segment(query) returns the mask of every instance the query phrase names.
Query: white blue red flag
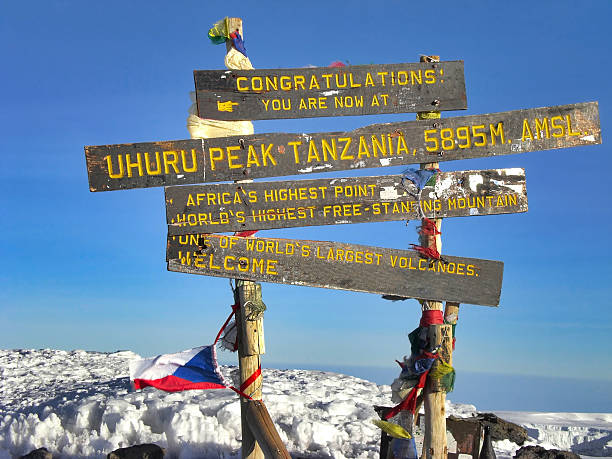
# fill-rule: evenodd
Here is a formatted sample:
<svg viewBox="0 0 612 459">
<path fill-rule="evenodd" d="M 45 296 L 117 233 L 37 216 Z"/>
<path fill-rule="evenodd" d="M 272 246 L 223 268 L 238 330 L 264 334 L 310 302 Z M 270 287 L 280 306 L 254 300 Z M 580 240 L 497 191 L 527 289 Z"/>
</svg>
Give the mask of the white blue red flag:
<svg viewBox="0 0 612 459">
<path fill-rule="evenodd" d="M 198 347 L 177 353 L 160 355 L 156 357 L 131 361 L 129 365 L 130 371 L 130 378 L 133 382 L 136 389 L 151 386 L 165 391 L 172 392 L 195 389 L 208 389 L 231 388 L 226 383 L 221 373 L 217 362 L 215 345 Z"/>
</svg>

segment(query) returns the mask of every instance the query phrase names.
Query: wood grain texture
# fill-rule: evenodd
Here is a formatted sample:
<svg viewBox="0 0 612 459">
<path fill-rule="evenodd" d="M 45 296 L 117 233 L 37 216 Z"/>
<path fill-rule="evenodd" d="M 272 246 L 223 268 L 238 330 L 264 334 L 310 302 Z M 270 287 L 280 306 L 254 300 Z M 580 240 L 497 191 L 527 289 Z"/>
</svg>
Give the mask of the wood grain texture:
<svg viewBox="0 0 612 459">
<path fill-rule="evenodd" d="M 495 306 L 499 304 L 503 272 L 503 262 L 446 256 L 444 261 L 430 261 L 419 257 L 418 252 L 333 242 L 263 238 L 246 238 L 208 234 L 197 235 L 169 236 L 167 248 L 168 271 L 269 282 L 386 294 L 429 300 L 445 300 L 463 303 Z"/>
<path fill-rule="evenodd" d="M 262 298 L 261 285 L 253 282 L 237 281 L 237 287 L 240 304 L 241 330 L 240 340 L 238 340 L 239 348 L 239 354 L 242 356 L 249 356 L 265 354 L 265 345 L 263 319 L 263 312 L 254 310 L 253 305 L 262 303 Z"/>
<path fill-rule="evenodd" d="M 107 191 L 120 189 L 252 179 L 345 170 L 426 163 L 511 154 L 597 144 L 601 143 L 598 107 L 596 102 L 470 116 L 369 125 L 354 131 L 304 134 L 277 133 L 230 137 L 113 145 L 87 146 L 85 150 L 91 191 Z"/>
<path fill-rule="evenodd" d="M 463 61 L 451 61 L 435 63 L 410 63 L 314 68 L 238 70 L 195 70 L 194 76 L 199 117 L 222 120 L 245 120 L 301 118 L 414 112 L 431 109 L 454 110 L 467 108 Z"/>
<path fill-rule="evenodd" d="M 246 410 L 246 418 L 250 429 L 263 452 L 265 457 L 271 459 L 292 459 L 280 437 L 265 405 L 262 400 L 246 400 L 242 403 Z"/>
<path fill-rule="evenodd" d="M 278 228 L 420 219 L 422 213 L 429 218 L 485 215 L 524 212 L 528 209 L 524 168 L 437 173 L 420 192 L 414 183 L 400 175 L 226 184 L 217 184 L 167 187 L 165 191 L 166 211 L 169 234 L 211 233 Z"/>
</svg>

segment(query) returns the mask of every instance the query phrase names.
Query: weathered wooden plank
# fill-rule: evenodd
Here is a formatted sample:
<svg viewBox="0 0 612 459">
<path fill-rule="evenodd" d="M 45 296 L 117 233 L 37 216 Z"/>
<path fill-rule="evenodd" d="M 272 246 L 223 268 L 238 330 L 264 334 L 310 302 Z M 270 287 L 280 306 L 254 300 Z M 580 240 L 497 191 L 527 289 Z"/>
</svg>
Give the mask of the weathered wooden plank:
<svg viewBox="0 0 612 459">
<path fill-rule="evenodd" d="M 527 199 L 524 169 L 514 168 L 477 171 L 464 171 L 437 173 L 420 192 L 413 183 L 401 175 L 245 183 L 166 187 L 166 210 L 169 234 L 210 233 L 262 229 L 420 219 L 423 214 L 430 218 L 484 215 L 527 212 Z"/>
<path fill-rule="evenodd" d="M 264 69 L 248 70 L 196 70 L 194 74 L 198 112 L 200 117 L 222 120 L 238 120 L 300 118 L 415 112 L 435 108 L 439 110 L 454 110 L 467 108 L 463 61 L 450 61 L 433 63 L 409 63 L 374 65 L 363 65 L 333 68 Z"/>
<path fill-rule="evenodd" d="M 104 191 L 128 188 L 251 179 L 344 170 L 413 164 L 512 154 L 601 143 L 598 107 L 596 102 L 461 117 L 371 125 L 348 132 L 301 134 L 280 133 L 205 139 L 85 147 L 91 191 Z"/>
<path fill-rule="evenodd" d="M 418 252 L 333 242 L 261 238 L 243 238 L 234 236 L 203 234 L 196 235 L 168 236 L 167 254 L 168 270 L 172 271 L 231 278 L 376 293 L 432 300 L 445 300 L 464 303 L 494 306 L 499 304 L 504 263 L 495 261 L 444 256 L 445 261 L 431 261 L 420 257 Z"/>
</svg>

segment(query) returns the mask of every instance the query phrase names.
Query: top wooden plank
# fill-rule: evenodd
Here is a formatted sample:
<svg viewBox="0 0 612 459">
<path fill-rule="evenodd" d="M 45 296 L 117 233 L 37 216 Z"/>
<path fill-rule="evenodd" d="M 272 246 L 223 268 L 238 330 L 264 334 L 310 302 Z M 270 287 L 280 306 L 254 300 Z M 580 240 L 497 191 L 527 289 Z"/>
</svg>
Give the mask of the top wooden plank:
<svg viewBox="0 0 612 459">
<path fill-rule="evenodd" d="M 455 110 L 467 108 L 463 61 L 449 61 L 434 63 L 410 63 L 313 68 L 240 70 L 195 70 L 194 76 L 199 117 L 220 120 L 247 120 L 301 118 L 414 112 L 436 110 Z"/>
</svg>

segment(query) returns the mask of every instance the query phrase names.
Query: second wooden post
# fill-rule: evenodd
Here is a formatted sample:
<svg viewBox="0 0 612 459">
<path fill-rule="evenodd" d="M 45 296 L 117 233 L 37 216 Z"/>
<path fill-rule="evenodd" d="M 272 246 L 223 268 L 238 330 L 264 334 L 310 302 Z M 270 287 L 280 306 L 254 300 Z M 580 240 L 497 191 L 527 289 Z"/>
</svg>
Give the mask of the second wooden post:
<svg viewBox="0 0 612 459">
<path fill-rule="evenodd" d="M 237 281 L 236 294 L 240 307 L 236 314 L 236 321 L 239 340 L 238 352 L 241 390 L 255 400 L 262 400 L 261 354 L 265 353 L 263 326 L 263 305 L 261 293 L 261 285 L 250 281 Z M 264 454 L 251 429 L 247 417 L 249 400 L 241 397 L 242 458 L 257 459 L 264 458 Z"/>
<path fill-rule="evenodd" d="M 437 381 L 428 378 L 423 393 L 425 416 L 424 436 L 422 457 L 429 459 L 435 459 L 446 458 L 448 453 L 446 429 L 446 413 L 445 408 L 446 394 Z M 450 365 L 452 364 L 452 327 L 448 325 L 429 325 L 428 341 L 431 348 L 438 346 L 440 358 Z M 441 234 L 421 234 L 420 243 L 421 247 L 434 248 L 441 254 Z M 421 301 L 422 311 L 431 310 L 443 311 L 443 303 L 436 301 Z M 440 112 L 421 112 L 417 114 L 417 119 L 431 119 L 440 118 Z M 421 56 L 421 62 L 430 62 L 434 64 L 440 61 L 439 56 Z M 421 169 L 438 169 L 439 165 L 436 161 L 432 163 L 424 163 L 420 165 Z M 433 233 L 440 232 L 442 219 L 433 219 L 437 231 Z M 439 359 L 433 364 L 432 371 L 439 365 Z M 425 220 L 421 224 L 426 225 Z"/>
</svg>

